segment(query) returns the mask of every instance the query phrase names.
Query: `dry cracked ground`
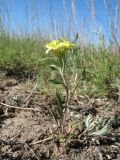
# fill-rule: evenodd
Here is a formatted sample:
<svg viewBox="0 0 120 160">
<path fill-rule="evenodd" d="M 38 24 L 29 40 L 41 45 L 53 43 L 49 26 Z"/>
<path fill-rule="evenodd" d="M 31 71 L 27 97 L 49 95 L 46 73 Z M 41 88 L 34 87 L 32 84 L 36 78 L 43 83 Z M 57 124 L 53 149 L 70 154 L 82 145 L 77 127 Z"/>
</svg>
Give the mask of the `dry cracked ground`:
<svg viewBox="0 0 120 160">
<path fill-rule="evenodd" d="M 54 97 L 45 92 L 40 92 L 37 88 L 34 83 L 28 84 L 28 82 L 20 83 L 15 79 L 11 77 L 7 77 L 1 73 L 0 80 L 0 160 L 63 160 L 108 160 L 113 159 L 120 160 L 120 122 L 117 126 L 114 125 L 110 137 L 90 137 L 86 135 L 85 137 L 72 139 L 69 143 L 60 143 L 58 144 L 56 140 L 52 138 L 54 129 L 54 119 L 50 116 L 47 107 L 53 107 L 57 104 Z M 95 110 L 101 115 L 107 118 L 113 116 L 117 116 L 119 119 L 120 113 L 120 108 L 119 99 L 116 101 L 112 99 L 104 98 L 105 99 L 95 98 L 91 98 L 84 96 L 78 95 L 76 100 L 71 103 L 68 115 L 68 118 L 72 120 L 72 119 L 76 118 L 79 122 L 80 117 L 84 116 L 85 118 L 91 110 Z M 10 106 L 15 106 L 15 108 Z"/>
</svg>

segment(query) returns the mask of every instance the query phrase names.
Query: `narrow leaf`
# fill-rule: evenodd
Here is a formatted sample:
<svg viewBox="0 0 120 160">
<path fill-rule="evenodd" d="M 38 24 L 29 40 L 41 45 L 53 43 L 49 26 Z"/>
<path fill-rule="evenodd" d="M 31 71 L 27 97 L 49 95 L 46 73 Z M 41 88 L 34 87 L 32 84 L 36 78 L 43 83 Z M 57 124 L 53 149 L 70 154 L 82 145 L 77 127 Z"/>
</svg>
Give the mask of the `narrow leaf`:
<svg viewBox="0 0 120 160">
<path fill-rule="evenodd" d="M 54 84 L 63 84 L 63 82 L 59 80 L 54 79 L 50 79 L 49 81 Z"/>
</svg>

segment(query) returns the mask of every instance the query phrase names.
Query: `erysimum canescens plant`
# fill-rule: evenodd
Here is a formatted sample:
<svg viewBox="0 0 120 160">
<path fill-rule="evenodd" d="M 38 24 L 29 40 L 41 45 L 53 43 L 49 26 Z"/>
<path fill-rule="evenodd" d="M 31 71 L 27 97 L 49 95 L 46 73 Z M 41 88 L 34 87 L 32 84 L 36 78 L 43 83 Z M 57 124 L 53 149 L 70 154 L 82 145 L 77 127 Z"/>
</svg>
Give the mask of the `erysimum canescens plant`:
<svg viewBox="0 0 120 160">
<path fill-rule="evenodd" d="M 51 67 L 57 70 L 61 77 L 62 81 L 62 83 L 66 91 L 66 95 L 67 99 L 68 102 L 69 94 L 69 89 L 65 75 L 66 73 L 66 65 L 67 67 L 66 63 L 68 58 L 68 54 L 67 54 L 69 49 L 72 47 L 75 47 L 76 45 L 75 43 L 71 43 L 71 42 L 66 40 L 63 38 L 59 39 L 61 40 L 53 40 L 52 42 L 48 43 L 47 43 L 45 47 L 47 48 L 46 53 L 46 54 L 51 53 L 56 57 L 58 58 L 58 63 L 56 63 L 61 65 L 51 65 Z"/>
<path fill-rule="evenodd" d="M 61 79 L 60 81 L 58 79 L 54 79 L 51 81 L 55 84 L 58 84 L 58 81 L 61 82 L 59 84 L 62 84 L 65 90 L 66 94 L 66 102 L 65 109 L 64 111 L 62 106 L 61 104 L 61 109 L 59 108 L 55 108 L 58 109 L 57 112 L 58 113 L 60 113 L 59 115 L 65 115 L 63 116 L 62 117 L 62 121 L 60 122 L 61 128 L 64 128 L 66 114 L 64 114 L 59 112 L 64 112 L 66 113 L 67 107 L 68 109 L 68 105 L 70 98 L 70 89 L 67 77 L 68 75 L 67 70 L 68 68 L 67 63 L 70 63 L 67 61 L 69 56 L 71 55 L 67 53 L 69 52 L 67 51 L 71 50 L 69 49 L 76 46 L 75 43 L 71 43 L 71 42 L 66 40 L 62 38 L 59 40 L 53 40 L 52 42 L 48 43 L 47 43 L 45 47 L 47 48 L 46 53 L 46 54 L 51 53 L 56 57 L 57 57 L 56 62 L 57 60 L 57 63 L 50 66 L 55 70 L 56 70 L 59 75 L 60 75 Z M 56 115 L 57 114 L 52 112 L 52 115 Z M 55 116 L 58 117 L 60 116 Z"/>
</svg>

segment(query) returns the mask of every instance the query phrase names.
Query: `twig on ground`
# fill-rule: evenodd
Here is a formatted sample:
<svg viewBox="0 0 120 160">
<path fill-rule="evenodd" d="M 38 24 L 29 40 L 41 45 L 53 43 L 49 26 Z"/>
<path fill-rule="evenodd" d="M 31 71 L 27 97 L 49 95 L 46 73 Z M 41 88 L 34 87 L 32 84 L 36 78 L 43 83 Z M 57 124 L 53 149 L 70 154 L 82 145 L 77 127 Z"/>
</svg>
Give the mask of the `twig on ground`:
<svg viewBox="0 0 120 160">
<path fill-rule="evenodd" d="M 24 128 L 22 128 L 18 133 L 14 133 L 16 134 L 12 136 L 9 140 L 9 142 L 11 142 L 19 136 L 24 130 Z"/>
<path fill-rule="evenodd" d="M 16 109 L 30 111 L 34 111 L 41 112 L 41 110 L 34 108 L 27 108 L 21 107 L 13 106 L 0 102 L 0 105 L 3 106 L 10 108 L 15 108 Z"/>
<path fill-rule="evenodd" d="M 39 141 L 34 142 L 28 145 L 30 145 L 30 146 L 38 144 L 49 141 L 53 139 L 54 139 L 54 137 L 50 137 Z"/>
<path fill-rule="evenodd" d="M 25 101 L 26 103 L 26 108 L 28 106 L 29 102 L 29 100 L 32 95 L 36 89 L 37 88 L 37 84 L 36 84 L 33 89 L 29 95 L 26 99 Z"/>
<path fill-rule="evenodd" d="M 27 143 L 24 143 L 26 146 L 34 156 L 37 160 L 39 160 L 39 159 L 36 155 L 34 151 L 31 149 Z"/>
</svg>

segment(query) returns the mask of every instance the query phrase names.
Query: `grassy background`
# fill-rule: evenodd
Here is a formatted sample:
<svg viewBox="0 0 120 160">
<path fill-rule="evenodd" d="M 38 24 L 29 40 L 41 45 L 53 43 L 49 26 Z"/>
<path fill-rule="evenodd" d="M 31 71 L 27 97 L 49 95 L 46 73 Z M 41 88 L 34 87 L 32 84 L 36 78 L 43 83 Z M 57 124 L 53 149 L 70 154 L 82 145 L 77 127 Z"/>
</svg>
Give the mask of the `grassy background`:
<svg viewBox="0 0 120 160">
<path fill-rule="evenodd" d="M 51 71 L 49 65 L 52 64 L 52 56 L 50 59 L 45 53 L 45 43 L 51 39 L 50 36 L 43 36 L 38 30 L 37 34 L 32 33 L 28 34 L 11 34 L 6 28 L 2 19 L 2 14 L 0 20 L 0 70 L 5 72 L 9 75 L 14 75 L 18 77 L 18 80 L 22 75 L 26 80 L 31 79 L 37 80 L 41 89 L 52 92 L 55 87 L 49 83 L 49 78 L 53 77 L 55 73 Z M 76 65 L 78 69 L 78 73 L 81 82 L 78 89 L 78 93 L 85 93 L 92 96 L 104 96 L 112 89 L 120 86 L 120 47 L 118 39 L 117 34 L 111 34 L 111 40 L 107 46 L 105 45 L 103 33 L 99 32 L 98 37 L 98 44 L 86 43 L 81 43 L 79 37 L 82 39 L 80 35 L 85 35 L 79 31 L 78 35 L 79 35 L 78 39 L 77 43 L 79 48 L 76 53 Z M 54 24 L 52 17 L 50 17 L 51 22 Z M 93 5 L 94 1 L 91 1 L 91 5 Z M 114 33 L 114 28 L 111 32 Z M 73 7 L 73 0 L 71 4 Z M 115 17 L 117 19 L 117 13 Z M 117 6 L 118 8 L 117 3 L 116 8 L 117 10 Z M 72 18 L 74 19 L 74 14 Z M 9 10 L 6 11 L 9 12 Z M 63 33 L 60 34 L 63 35 Z"/>
<path fill-rule="evenodd" d="M 49 65 L 52 64 L 52 56 L 51 58 L 47 55 L 45 53 L 45 43 L 49 40 L 45 40 L 42 38 L 38 39 L 37 37 L 10 37 L 9 35 L 5 34 L 0 37 L 0 68 L 2 71 L 9 72 L 7 71 L 12 72 L 11 74 L 18 76 L 18 78 L 23 75 L 23 78 L 25 75 L 26 79 L 26 80 L 30 78 L 36 78 L 43 89 L 45 90 L 48 88 L 53 88 L 53 86 L 49 84 L 49 78 L 55 75 L 52 73 L 50 68 Z M 88 46 L 80 47 L 80 49 L 78 49 L 76 54 L 77 58 L 76 64 L 78 69 L 78 75 L 80 76 L 80 80 L 81 82 L 79 87 L 78 92 L 86 93 L 90 95 L 102 95 L 106 94 L 108 90 L 112 87 L 116 87 L 117 85 L 119 88 L 120 68 L 120 54 L 116 52 L 117 53 L 113 53 L 110 48 L 106 48 L 97 46 L 90 45 Z"/>
</svg>

